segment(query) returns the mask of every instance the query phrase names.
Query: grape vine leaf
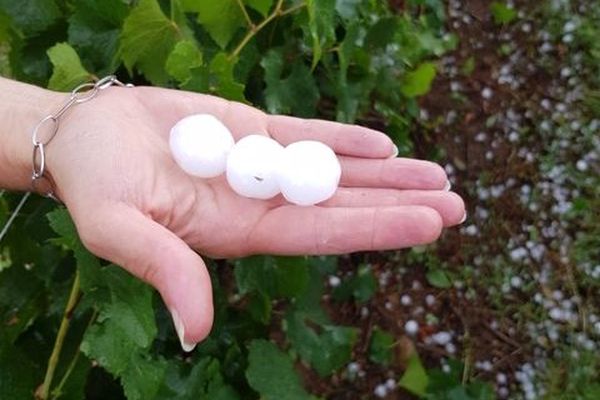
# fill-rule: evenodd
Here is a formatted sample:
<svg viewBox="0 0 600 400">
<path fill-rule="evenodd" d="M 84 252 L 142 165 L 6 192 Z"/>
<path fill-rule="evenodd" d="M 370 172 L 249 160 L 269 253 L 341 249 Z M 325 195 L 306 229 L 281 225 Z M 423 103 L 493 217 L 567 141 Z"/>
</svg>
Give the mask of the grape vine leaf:
<svg viewBox="0 0 600 400">
<path fill-rule="evenodd" d="M 194 12 L 198 14 L 198 21 L 206 30 L 217 44 L 223 49 L 227 47 L 237 30 L 245 25 L 244 17 L 237 0 L 182 0 L 181 4 L 183 9 L 188 12 Z"/>
<path fill-rule="evenodd" d="M 308 400 L 313 398 L 305 390 L 302 385 L 299 377 L 294 369 L 293 363 L 289 356 L 281 351 L 275 344 L 264 340 L 253 340 L 249 346 L 249 357 L 248 355 L 249 366 L 246 372 L 246 376 L 251 387 L 259 393 L 264 400 Z"/>
<path fill-rule="evenodd" d="M 0 11 L 4 11 L 7 15 L 11 17 L 14 24 L 21 32 L 27 36 L 33 35 L 46 29 L 56 22 L 61 15 L 61 11 L 54 0 L 30 0 L 26 1 L 0 0 Z"/>
<path fill-rule="evenodd" d="M 280 51 L 270 50 L 261 62 L 261 66 L 265 69 L 265 81 L 267 86 L 265 90 L 265 101 L 269 112 L 277 114 L 290 113 L 302 117 L 314 117 L 317 104 L 320 98 L 320 93 L 310 69 L 304 64 L 299 62 L 293 62 L 291 71 L 287 77 L 283 78 L 284 70 L 284 66 L 290 62 L 285 60 L 283 55 Z"/>
<path fill-rule="evenodd" d="M 358 337 L 358 332 L 356 328 L 330 325 L 319 325 L 320 335 L 312 329 L 307 322 L 314 323 L 305 312 L 295 311 L 288 314 L 286 319 L 287 329 L 287 336 L 293 348 L 297 351 L 301 358 L 307 362 L 323 377 L 330 375 L 351 360 L 352 352 L 353 347 Z"/>
<path fill-rule="evenodd" d="M 92 70 L 104 74 L 112 71 L 116 68 L 119 33 L 124 20 L 128 13 L 128 8 L 122 0 L 81 0 L 73 3 L 74 12 L 68 20 L 68 37 L 69 41 L 79 53 L 85 65 Z"/>
<path fill-rule="evenodd" d="M 91 75 L 82 65 L 79 56 L 69 44 L 65 43 L 58 43 L 47 51 L 48 55 L 53 66 L 53 73 L 48 84 L 48 89 L 59 91 L 67 91 L 71 90 L 78 85 L 89 80 Z"/>
<path fill-rule="evenodd" d="M 436 75 L 436 65 L 430 62 L 427 62 L 422 64 L 413 71 L 406 74 L 401 85 L 401 90 L 404 95 L 408 97 L 415 97 L 423 95 L 429 92 L 433 81 Z"/>
<path fill-rule="evenodd" d="M 408 365 L 404 374 L 398 383 L 399 386 L 420 397 L 424 397 L 427 389 L 429 379 L 425 370 L 417 354 L 413 354 L 408 361 Z"/>
<path fill-rule="evenodd" d="M 241 294 L 245 294 L 256 291 L 270 298 L 281 297 L 291 298 L 302 292 L 308 283 L 309 275 L 309 267 L 306 258 L 300 257 L 281 257 L 256 256 L 237 260 L 234 272 L 238 289 Z"/>
<path fill-rule="evenodd" d="M 177 25 L 165 16 L 156 0 L 141 0 L 125 19 L 121 35 L 121 42 L 119 53 L 130 74 L 135 66 L 152 82 L 157 85 L 166 83 L 169 77 L 165 70 L 165 62 L 181 35 L 182 28 Z"/>
<path fill-rule="evenodd" d="M 152 303 L 152 291 L 147 285 L 130 275 L 120 268 L 115 266 L 109 266 L 101 270 L 101 274 L 104 284 L 104 290 L 109 292 L 108 300 L 103 297 L 98 303 L 99 314 L 96 322 L 85 333 L 81 349 L 87 356 L 96 361 L 108 371 L 114 375 L 122 378 L 125 387 L 128 379 L 132 381 L 143 380 L 143 376 L 160 374 L 161 364 L 153 361 L 149 361 L 141 367 L 136 365 L 142 362 L 141 355 L 148 350 L 156 335 L 157 331 Z M 87 296 L 94 296 L 90 292 Z"/>
<path fill-rule="evenodd" d="M 371 361 L 386 366 L 390 364 L 393 359 L 394 354 L 392 350 L 396 339 L 389 333 L 384 331 L 379 328 L 375 328 L 373 331 L 369 347 L 369 357 Z"/>
<path fill-rule="evenodd" d="M 190 80 L 192 76 L 192 69 L 202 66 L 203 61 L 203 57 L 202 53 L 194 41 L 186 39 L 177 43 L 168 58 L 165 65 L 167 73 L 182 84 L 184 84 Z"/>
<path fill-rule="evenodd" d="M 73 252 L 77 262 L 77 266 L 80 274 L 80 282 L 81 288 L 84 293 L 90 292 L 98 296 L 98 288 L 104 285 L 104 280 L 101 274 L 101 266 L 99 260 L 85 248 L 80 240 L 75 226 L 68 212 L 65 208 L 59 208 L 47 214 L 51 228 L 61 237 L 53 240 L 54 243 L 62 245 L 69 249 Z"/>
<path fill-rule="evenodd" d="M 313 48 L 313 52 L 312 69 L 314 69 L 322 57 L 324 48 L 335 41 L 335 0 L 307 0 L 307 6 L 309 18 L 309 22 L 308 26 L 312 40 Z"/>
<path fill-rule="evenodd" d="M 226 53 L 220 52 L 214 56 L 209 66 L 211 78 L 210 83 L 210 91 L 229 100 L 244 102 L 245 100 L 244 92 L 245 86 L 237 81 L 234 76 L 234 68 L 237 61 L 236 59 L 230 59 Z"/>
<path fill-rule="evenodd" d="M 245 3 L 252 8 L 260 13 L 264 16 L 266 16 L 271 8 L 273 4 L 273 0 L 245 0 Z"/>
</svg>

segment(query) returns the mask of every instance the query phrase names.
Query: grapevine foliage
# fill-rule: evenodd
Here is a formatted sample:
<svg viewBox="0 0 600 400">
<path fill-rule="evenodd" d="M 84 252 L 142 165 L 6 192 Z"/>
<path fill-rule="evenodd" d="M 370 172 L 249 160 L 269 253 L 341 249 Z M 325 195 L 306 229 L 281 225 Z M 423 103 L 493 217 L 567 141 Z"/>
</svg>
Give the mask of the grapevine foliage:
<svg viewBox="0 0 600 400">
<path fill-rule="evenodd" d="M 442 35 L 443 11 L 440 0 L 407 0 L 404 12 L 393 12 L 384 1 L 362 0 L 0 0 L 0 74 L 65 92 L 82 82 L 114 72 L 123 80 L 213 94 L 255 105 L 269 112 L 377 124 L 394 138 L 404 154 L 410 151 L 407 130 L 417 110 L 415 98 L 427 92 L 437 72 L 433 59 L 455 46 L 454 37 Z M 323 378 L 335 373 L 349 362 L 359 333 L 356 327 L 336 326 L 321 307 L 323 277 L 336 271 L 336 259 L 255 257 L 234 261 L 234 288 L 220 286 L 218 267 L 213 266 L 216 320 L 212 335 L 189 356 L 181 352 L 168 312 L 154 291 L 119 268 L 96 258 L 83 247 L 67 212 L 44 200 L 30 201 L 0 246 L 0 399 L 26 399 L 40 389 L 74 279 L 79 279 L 81 291 L 68 315 L 70 325 L 56 365 L 49 397 L 64 399 L 96 398 L 159 399 L 313 399 L 293 365 L 299 361 Z M 372 296 L 377 284 L 367 268 L 333 295 L 340 301 L 351 299 L 364 303 Z M 381 331 L 373 344 L 373 360 L 386 364 L 391 338 Z M 0 197 L 0 225 L 19 199 L 14 194 Z M 272 330 L 286 332 L 278 344 L 266 340 Z"/>
</svg>

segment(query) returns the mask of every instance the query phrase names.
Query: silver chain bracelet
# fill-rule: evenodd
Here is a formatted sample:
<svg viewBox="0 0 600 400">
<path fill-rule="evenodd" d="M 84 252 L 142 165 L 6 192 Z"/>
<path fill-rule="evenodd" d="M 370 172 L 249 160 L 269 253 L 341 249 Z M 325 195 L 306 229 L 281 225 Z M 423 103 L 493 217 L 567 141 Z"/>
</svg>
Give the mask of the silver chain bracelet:
<svg viewBox="0 0 600 400">
<path fill-rule="evenodd" d="M 33 154 L 32 158 L 33 166 L 31 181 L 32 190 L 39 193 L 60 203 L 61 202 L 55 191 L 54 183 L 46 170 L 46 148 L 56 135 L 58 131 L 61 117 L 75 105 L 87 102 L 91 100 L 97 96 L 99 92 L 114 85 L 122 87 L 133 87 L 133 85 L 120 82 L 114 75 L 110 75 L 101 79 L 94 83 L 84 83 L 74 89 L 67 100 L 57 112 L 48 115 L 41 120 L 34 128 L 32 132 Z M 41 127 L 51 124 L 44 136 L 41 133 Z"/>
</svg>

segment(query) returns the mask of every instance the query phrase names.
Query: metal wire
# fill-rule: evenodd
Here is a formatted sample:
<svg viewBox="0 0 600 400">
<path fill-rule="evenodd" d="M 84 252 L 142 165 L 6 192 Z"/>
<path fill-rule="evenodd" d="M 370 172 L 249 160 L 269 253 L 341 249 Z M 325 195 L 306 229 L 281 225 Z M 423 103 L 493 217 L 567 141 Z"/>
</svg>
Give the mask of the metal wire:
<svg viewBox="0 0 600 400">
<path fill-rule="evenodd" d="M 23 207 L 30 196 L 32 192 L 27 192 L 22 198 L 17 206 L 12 213 L 8 220 L 5 224 L 0 233 L 0 244 L 8 231 L 10 227 L 20 212 Z M 4 189 L 1 193 L 2 196 L 4 193 Z"/>
</svg>

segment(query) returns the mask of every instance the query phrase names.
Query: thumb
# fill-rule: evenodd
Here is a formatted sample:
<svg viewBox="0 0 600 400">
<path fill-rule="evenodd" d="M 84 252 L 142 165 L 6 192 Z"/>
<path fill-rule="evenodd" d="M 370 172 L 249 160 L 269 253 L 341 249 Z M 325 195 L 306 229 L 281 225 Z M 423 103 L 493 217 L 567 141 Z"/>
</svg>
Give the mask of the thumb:
<svg viewBox="0 0 600 400">
<path fill-rule="evenodd" d="M 134 275 L 155 287 L 160 293 L 173 318 L 174 325 L 184 351 L 191 351 L 199 341 L 203 340 L 209 334 L 213 319 L 211 280 L 205 264 L 197 253 L 171 231 L 144 215 L 140 211 L 123 204 L 115 204 L 82 214 L 84 218 L 75 218 L 80 235 L 84 244 L 91 252 L 124 268 Z"/>
</svg>

